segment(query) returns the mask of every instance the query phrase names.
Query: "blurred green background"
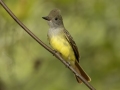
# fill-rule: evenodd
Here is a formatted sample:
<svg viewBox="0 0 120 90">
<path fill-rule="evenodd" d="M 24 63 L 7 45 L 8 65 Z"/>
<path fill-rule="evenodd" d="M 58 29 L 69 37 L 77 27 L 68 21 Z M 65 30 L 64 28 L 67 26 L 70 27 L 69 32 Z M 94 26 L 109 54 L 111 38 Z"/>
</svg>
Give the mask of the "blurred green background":
<svg viewBox="0 0 120 90">
<path fill-rule="evenodd" d="M 7 5 L 20 20 L 36 35 L 45 43 L 48 45 L 47 36 L 48 26 L 46 22 L 41 17 L 47 15 L 52 9 L 57 8 L 61 10 L 65 25 L 66 29 L 70 32 L 74 39 L 79 49 L 81 57 L 80 62 L 81 65 L 84 69 L 90 76 L 92 80 L 90 83 L 98 90 L 120 90 L 120 0 L 3 0 Z M 83 84 L 78 84 L 75 79 L 73 73 L 68 69 L 58 60 L 51 54 L 42 47 L 25 32 L 6 12 L 0 5 L 0 90 L 90 90 Z"/>
</svg>

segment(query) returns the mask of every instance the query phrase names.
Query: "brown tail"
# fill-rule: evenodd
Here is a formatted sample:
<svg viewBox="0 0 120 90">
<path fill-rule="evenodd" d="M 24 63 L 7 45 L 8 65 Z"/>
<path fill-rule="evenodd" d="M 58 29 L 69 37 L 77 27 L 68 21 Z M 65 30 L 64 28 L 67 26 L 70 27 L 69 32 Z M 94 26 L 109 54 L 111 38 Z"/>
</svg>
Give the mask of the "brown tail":
<svg viewBox="0 0 120 90">
<path fill-rule="evenodd" d="M 78 63 L 76 60 L 75 65 L 74 69 L 77 71 L 75 72 L 77 72 L 85 79 L 89 82 L 91 81 L 91 78 L 86 74 L 82 68 Z M 78 83 L 82 83 L 82 82 L 76 75 L 76 78 L 78 82 Z"/>
</svg>

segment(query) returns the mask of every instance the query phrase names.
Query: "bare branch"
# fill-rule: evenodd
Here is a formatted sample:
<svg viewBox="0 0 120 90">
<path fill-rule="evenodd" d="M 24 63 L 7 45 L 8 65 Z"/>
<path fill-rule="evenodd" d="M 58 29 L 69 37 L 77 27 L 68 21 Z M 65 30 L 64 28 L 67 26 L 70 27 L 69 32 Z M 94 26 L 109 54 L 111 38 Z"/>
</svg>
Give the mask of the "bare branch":
<svg viewBox="0 0 120 90">
<path fill-rule="evenodd" d="M 35 40 L 42 46 L 51 53 L 57 58 L 66 66 L 77 76 L 78 76 L 85 85 L 91 90 L 95 90 L 95 88 L 88 82 L 80 75 L 67 63 L 66 62 L 59 54 L 59 53 L 54 52 L 52 49 L 45 44 L 36 36 L 22 23 L 12 12 L 6 5 L 2 0 L 0 0 L 0 3 L 2 6 L 14 20 L 20 25 L 23 29 L 24 30 Z"/>
</svg>

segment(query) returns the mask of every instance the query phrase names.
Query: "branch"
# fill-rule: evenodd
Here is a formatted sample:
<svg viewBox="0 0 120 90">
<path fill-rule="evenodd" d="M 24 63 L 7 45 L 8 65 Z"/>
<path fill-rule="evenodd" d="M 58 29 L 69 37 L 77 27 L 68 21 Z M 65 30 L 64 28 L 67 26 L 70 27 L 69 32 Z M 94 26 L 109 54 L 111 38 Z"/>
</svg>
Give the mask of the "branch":
<svg viewBox="0 0 120 90">
<path fill-rule="evenodd" d="M 14 20 L 20 25 L 23 29 L 24 30 L 35 40 L 42 46 L 51 53 L 57 58 L 66 66 L 78 77 L 79 77 L 84 84 L 91 90 L 95 90 L 95 88 L 89 83 L 80 75 L 66 62 L 59 54 L 59 53 L 54 52 L 52 49 L 45 44 L 36 36 L 22 23 L 12 12 L 6 5 L 2 0 L 0 0 L 0 3 L 2 6 Z"/>
</svg>

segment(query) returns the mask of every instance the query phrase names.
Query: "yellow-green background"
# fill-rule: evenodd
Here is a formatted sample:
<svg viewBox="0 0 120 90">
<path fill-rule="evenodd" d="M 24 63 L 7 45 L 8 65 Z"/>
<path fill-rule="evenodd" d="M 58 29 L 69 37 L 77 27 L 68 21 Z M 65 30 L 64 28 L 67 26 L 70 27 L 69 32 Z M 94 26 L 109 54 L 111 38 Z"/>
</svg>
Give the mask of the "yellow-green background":
<svg viewBox="0 0 120 90">
<path fill-rule="evenodd" d="M 66 29 L 70 32 L 74 39 L 79 49 L 81 57 L 80 62 L 81 65 L 84 69 L 90 76 L 92 80 L 90 83 L 98 90 L 120 90 L 120 0 L 3 0 L 7 5 L 20 20 L 36 35 L 45 43 L 48 45 L 47 36 L 48 26 L 46 22 L 40 17 L 48 15 L 51 9 L 58 8 L 61 10 L 65 25 Z M 73 73 L 68 69 L 57 59 L 53 55 L 47 51 L 42 47 L 25 32 L 6 12 L 0 5 L 0 90 L 90 90 L 83 84 L 78 84 L 75 79 Z"/>
</svg>

